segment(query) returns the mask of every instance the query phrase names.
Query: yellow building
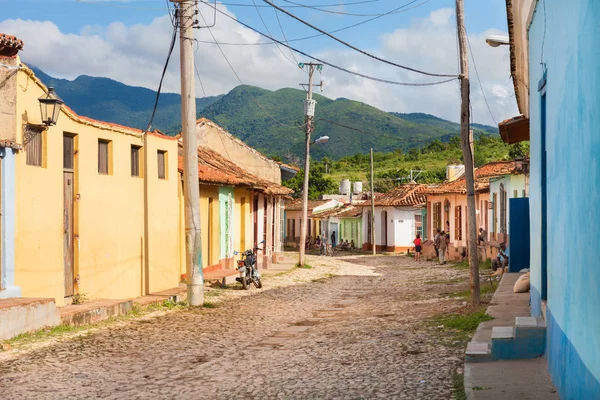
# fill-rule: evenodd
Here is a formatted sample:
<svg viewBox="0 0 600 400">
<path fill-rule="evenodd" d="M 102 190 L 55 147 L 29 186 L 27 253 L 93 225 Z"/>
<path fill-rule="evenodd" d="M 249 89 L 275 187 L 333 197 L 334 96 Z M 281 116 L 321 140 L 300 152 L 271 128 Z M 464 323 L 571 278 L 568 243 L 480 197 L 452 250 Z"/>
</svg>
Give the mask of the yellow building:
<svg viewBox="0 0 600 400">
<path fill-rule="evenodd" d="M 84 294 L 89 298 L 125 299 L 176 287 L 180 277 L 180 252 L 179 177 L 177 169 L 178 141 L 157 133 L 144 134 L 140 130 L 81 117 L 63 104 L 55 126 L 42 125 L 39 99 L 49 91 L 31 70 L 14 58 L 0 61 L 11 68 L 4 75 L 7 84 L 0 94 L 4 103 L 14 106 L 8 123 L 0 125 L 0 139 L 12 140 L 23 147 L 15 155 L 16 185 L 15 191 L 16 205 L 14 253 L 15 257 L 15 283 L 26 297 L 54 297 L 58 306 L 65 304 L 76 293 Z"/>
</svg>

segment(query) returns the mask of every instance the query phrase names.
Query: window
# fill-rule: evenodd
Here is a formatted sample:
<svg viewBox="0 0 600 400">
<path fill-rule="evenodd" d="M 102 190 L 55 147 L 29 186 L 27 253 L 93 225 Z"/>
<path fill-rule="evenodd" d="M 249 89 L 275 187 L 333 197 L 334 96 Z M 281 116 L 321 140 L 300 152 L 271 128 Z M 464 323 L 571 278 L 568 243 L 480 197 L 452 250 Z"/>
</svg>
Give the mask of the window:
<svg viewBox="0 0 600 400">
<path fill-rule="evenodd" d="M 131 148 L 131 176 L 134 177 L 140 177 L 140 159 L 141 147 L 132 145 Z"/>
<path fill-rule="evenodd" d="M 100 174 L 104 174 L 108 175 L 110 171 L 110 157 L 109 155 L 110 141 L 99 139 L 98 144 L 98 171 Z"/>
<path fill-rule="evenodd" d="M 372 241 L 372 215 L 370 211 L 368 211 L 367 214 L 367 243 L 372 244 L 373 244 Z"/>
<path fill-rule="evenodd" d="M 158 166 L 158 178 L 161 179 L 167 179 L 166 171 L 167 157 L 167 152 L 162 150 L 158 150 L 157 154 Z"/>
<path fill-rule="evenodd" d="M 74 136 L 64 134 L 63 137 L 63 169 L 71 171 L 74 169 Z"/>
<path fill-rule="evenodd" d="M 26 164 L 34 166 L 42 166 L 43 156 L 43 132 L 39 130 L 33 130 L 29 129 L 26 133 L 26 138 L 29 137 L 25 144 L 26 152 Z"/>
<path fill-rule="evenodd" d="M 291 226 L 292 232 L 292 238 L 294 241 L 296 237 L 295 222 L 297 220 L 293 219 L 290 221 L 292 222 Z"/>
<path fill-rule="evenodd" d="M 456 206 L 455 209 L 455 236 L 456 240 L 462 240 L 462 206 Z"/>
<path fill-rule="evenodd" d="M 514 190 L 513 197 L 513 198 L 517 198 L 519 197 L 518 192 L 518 190 Z"/>
<path fill-rule="evenodd" d="M 415 225 L 415 237 L 418 233 L 422 239 L 423 237 L 423 222 L 422 215 L 420 214 L 416 214 L 414 215 Z"/>
<path fill-rule="evenodd" d="M 441 223 L 441 202 L 438 202 L 433 204 L 433 223 L 432 230 L 433 228 L 433 233 L 435 233 L 437 229 L 441 229 L 442 228 Z"/>
<path fill-rule="evenodd" d="M 498 219 L 497 212 L 497 193 L 493 193 L 492 207 L 492 232 L 494 232 L 494 239 L 496 239 L 496 235 L 498 231 L 497 228 L 497 223 Z"/>
</svg>

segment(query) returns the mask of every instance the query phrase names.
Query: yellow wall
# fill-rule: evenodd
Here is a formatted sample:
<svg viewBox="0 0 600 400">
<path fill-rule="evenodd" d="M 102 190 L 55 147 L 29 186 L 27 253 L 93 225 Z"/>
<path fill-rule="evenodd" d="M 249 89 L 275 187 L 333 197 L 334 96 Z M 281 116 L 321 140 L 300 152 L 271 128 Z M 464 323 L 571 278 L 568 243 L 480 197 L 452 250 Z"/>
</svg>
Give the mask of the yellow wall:
<svg viewBox="0 0 600 400">
<path fill-rule="evenodd" d="M 75 266 L 75 275 L 80 275 L 80 284 L 75 286 L 75 293 L 83 293 L 89 298 L 129 298 L 177 286 L 179 279 L 179 234 L 177 171 L 177 141 L 149 136 L 147 146 L 142 149 L 143 156 L 148 156 L 148 172 L 141 168 L 142 175 L 147 172 L 149 194 L 148 211 L 148 266 L 146 262 L 144 210 L 144 178 L 131 176 L 130 159 L 131 145 L 144 146 L 143 136 L 134 132 L 82 120 L 63 107 L 57 124 L 46 131 L 44 163 L 42 167 L 26 165 L 26 153 L 22 150 L 16 157 L 17 180 L 16 253 L 16 283 L 27 297 L 54 297 L 58 305 L 64 304 L 63 181 L 63 133 L 75 135 L 75 163 L 74 192 L 78 200 L 74 201 Z M 40 124 L 39 99 L 45 90 L 24 71 L 18 73 L 17 108 L 17 141 L 23 142 L 22 126 L 26 123 Z M 111 174 L 104 175 L 98 173 L 98 139 L 111 140 Z M 168 151 L 168 180 L 158 180 L 156 148 Z"/>
</svg>

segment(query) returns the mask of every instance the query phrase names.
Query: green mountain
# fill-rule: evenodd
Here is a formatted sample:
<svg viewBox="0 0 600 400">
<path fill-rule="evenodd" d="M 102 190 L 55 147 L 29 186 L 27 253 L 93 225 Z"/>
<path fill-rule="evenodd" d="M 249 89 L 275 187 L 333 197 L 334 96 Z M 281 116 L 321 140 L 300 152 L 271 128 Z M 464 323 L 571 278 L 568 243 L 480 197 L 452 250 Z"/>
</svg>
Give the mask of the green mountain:
<svg viewBox="0 0 600 400">
<path fill-rule="evenodd" d="M 54 78 L 33 66 L 34 74 L 48 86 L 53 86 L 58 94 L 65 102 L 69 106 L 79 114 L 92 118 L 142 129 L 146 129 L 151 116 L 157 92 L 146 88 L 129 86 L 112 79 L 82 75 L 72 81 Z M 152 127 L 164 131 L 181 120 L 181 98 L 179 94 L 167 93 L 161 93 L 157 110 Z M 197 99 L 197 108 L 198 114 L 208 105 L 219 99 L 221 96 Z"/>
<path fill-rule="evenodd" d="M 314 137 L 330 136 L 328 144 L 311 147 L 311 156 L 318 160 L 326 157 L 337 159 L 358 153 L 367 153 L 370 148 L 383 153 L 422 147 L 433 140 L 447 142 L 459 133 L 460 125 L 428 114 L 417 113 L 411 114 L 389 113 L 363 103 L 343 98 L 333 100 L 317 94 L 313 97 L 317 100 Z M 291 154 L 297 158 L 303 158 L 304 151 L 303 112 L 303 103 L 306 96 L 303 90 L 287 88 L 271 91 L 255 87 L 242 85 L 235 88 L 225 95 L 197 99 L 198 117 L 204 116 L 214 121 L 253 147 L 267 155 L 283 157 Z M 145 129 L 150 117 L 157 92 L 145 88 L 129 86 L 107 78 L 80 76 L 72 81 L 51 77 L 36 68 L 35 73 L 46 85 L 55 87 L 58 94 L 79 114 L 97 119 Z M 174 135 L 180 131 L 180 94 L 162 93 L 160 99 L 153 127 Z M 476 133 L 498 133 L 496 128 L 482 125 L 473 127 Z"/>
</svg>

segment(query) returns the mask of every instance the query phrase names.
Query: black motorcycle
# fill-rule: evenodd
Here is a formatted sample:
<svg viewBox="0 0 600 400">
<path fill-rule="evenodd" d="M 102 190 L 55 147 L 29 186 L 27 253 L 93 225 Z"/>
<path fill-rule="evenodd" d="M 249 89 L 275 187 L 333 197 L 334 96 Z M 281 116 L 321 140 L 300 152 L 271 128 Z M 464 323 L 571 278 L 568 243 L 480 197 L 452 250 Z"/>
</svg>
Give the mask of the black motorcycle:
<svg viewBox="0 0 600 400">
<path fill-rule="evenodd" d="M 260 274 L 257 268 L 256 261 L 257 263 L 257 250 L 261 250 L 258 246 L 253 249 L 246 250 L 242 254 L 242 258 L 237 263 L 237 269 L 240 276 L 235 279 L 242 284 L 244 290 L 249 290 L 252 282 L 257 288 L 262 288 L 262 284 L 260 278 Z M 259 244 L 265 243 L 262 240 Z M 236 255 L 240 253 L 235 252 Z"/>
</svg>

